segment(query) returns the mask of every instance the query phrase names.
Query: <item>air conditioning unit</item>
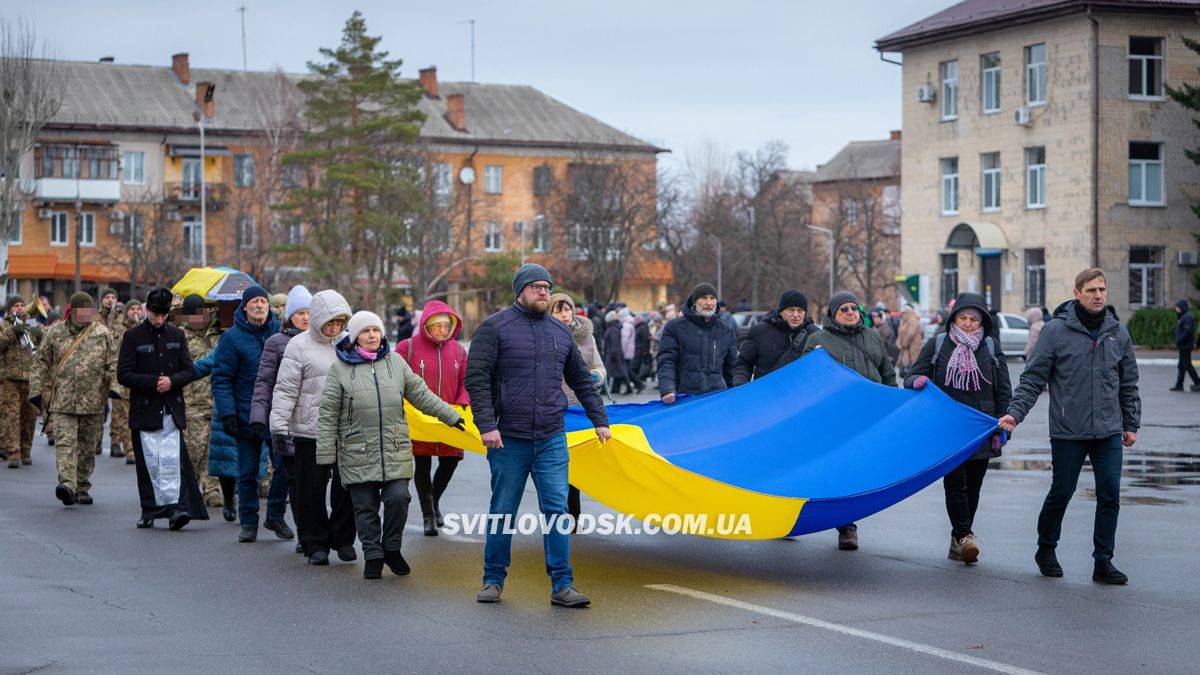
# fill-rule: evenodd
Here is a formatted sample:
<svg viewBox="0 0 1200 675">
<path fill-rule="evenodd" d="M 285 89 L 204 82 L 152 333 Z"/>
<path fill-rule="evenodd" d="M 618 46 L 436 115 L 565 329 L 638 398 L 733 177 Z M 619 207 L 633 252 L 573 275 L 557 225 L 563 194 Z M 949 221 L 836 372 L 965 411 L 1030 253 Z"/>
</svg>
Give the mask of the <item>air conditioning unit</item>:
<svg viewBox="0 0 1200 675">
<path fill-rule="evenodd" d="M 1031 124 L 1030 111 L 1027 107 L 1019 107 L 1014 112 L 1014 122 L 1019 126 L 1028 126 Z"/>
<path fill-rule="evenodd" d="M 37 213 L 39 219 L 48 219 L 52 217 L 52 210 L 48 208 L 39 208 Z"/>
<path fill-rule="evenodd" d="M 1180 266 L 1195 266 L 1200 265 L 1200 252 L 1196 251 L 1177 251 L 1177 264 Z"/>
<path fill-rule="evenodd" d="M 177 210 L 171 210 L 166 212 L 166 220 L 173 222 L 178 222 L 182 220 L 182 214 Z"/>
<path fill-rule="evenodd" d="M 936 88 L 931 84 L 927 83 L 918 87 L 917 92 L 917 101 L 924 103 L 931 103 L 935 101 L 936 97 Z"/>
</svg>

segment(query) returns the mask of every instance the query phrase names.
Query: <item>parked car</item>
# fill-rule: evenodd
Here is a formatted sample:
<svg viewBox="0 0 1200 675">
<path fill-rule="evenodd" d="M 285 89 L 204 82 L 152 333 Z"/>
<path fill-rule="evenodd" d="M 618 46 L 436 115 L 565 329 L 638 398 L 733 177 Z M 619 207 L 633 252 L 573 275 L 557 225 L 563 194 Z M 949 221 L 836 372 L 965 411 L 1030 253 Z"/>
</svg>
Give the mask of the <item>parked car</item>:
<svg viewBox="0 0 1200 675">
<path fill-rule="evenodd" d="M 1001 348 L 1007 357 L 1024 357 L 1025 348 L 1029 340 L 1029 328 L 1028 323 L 1024 317 L 1004 312 L 998 314 L 1000 326 L 999 327 Z"/>
<path fill-rule="evenodd" d="M 760 321 L 769 312 L 765 311 L 746 311 L 733 313 L 733 316 L 737 324 L 737 337 L 739 341 L 746 335 L 751 327 Z"/>
</svg>

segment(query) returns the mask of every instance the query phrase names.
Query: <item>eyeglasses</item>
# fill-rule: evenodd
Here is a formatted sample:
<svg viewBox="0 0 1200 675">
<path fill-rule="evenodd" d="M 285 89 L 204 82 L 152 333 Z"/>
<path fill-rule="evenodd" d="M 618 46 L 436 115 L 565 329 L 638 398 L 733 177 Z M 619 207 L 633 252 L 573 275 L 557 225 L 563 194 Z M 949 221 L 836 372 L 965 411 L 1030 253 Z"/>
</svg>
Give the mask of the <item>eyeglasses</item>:
<svg viewBox="0 0 1200 675">
<path fill-rule="evenodd" d="M 536 292 L 541 293 L 549 293 L 553 289 L 553 285 L 549 284 L 541 283 L 533 283 L 528 285 Z"/>
<path fill-rule="evenodd" d="M 450 330 L 451 325 L 450 322 L 438 322 L 426 324 L 428 329 L 433 330 Z"/>
<path fill-rule="evenodd" d="M 850 314 L 859 312 L 858 306 L 848 305 L 845 306 L 839 307 L 837 311 L 840 313 Z"/>
</svg>

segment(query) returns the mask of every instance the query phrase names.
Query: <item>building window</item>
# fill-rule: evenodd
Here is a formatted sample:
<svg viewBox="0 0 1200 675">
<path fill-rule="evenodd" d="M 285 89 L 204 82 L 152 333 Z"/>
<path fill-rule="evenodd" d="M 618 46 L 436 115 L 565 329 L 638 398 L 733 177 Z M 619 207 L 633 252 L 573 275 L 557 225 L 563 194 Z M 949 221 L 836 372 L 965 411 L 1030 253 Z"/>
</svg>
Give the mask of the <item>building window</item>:
<svg viewBox="0 0 1200 675">
<path fill-rule="evenodd" d="M 1163 289 L 1163 249 L 1159 247 L 1142 247 L 1136 246 L 1130 248 L 1130 257 L 1129 302 L 1131 307 L 1136 309 L 1144 306 L 1159 305 L 1163 303 L 1162 293 Z"/>
<path fill-rule="evenodd" d="M 201 186 L 201 175 L 202 165 L 199 158 L 182 158 L 181 163 L 181 175 L 182 179 L 181 186 L 180 199 L 188 201 L 194 201 L 199 199 Z"/>
<path fill-rule="evenodd" d="M 255 183 L 254 162 L 254 156 L 246 154 L 234 155 L 234 176 L 235 186 L 240 187 L 253 187 Z"/>
<path fill-rule="evenodd" d="M 958 257 L 957 253 L 950 253 L 948 254 L 942 254 L 941 259 L 942 273 L 941 278 L 941 306 L 946 307 L 957 297 L 959 278 Z"/>
<path fill-rule="evenodd" d="M 1164 206 L 1162 145 L 1157 143 L 1141 142 L 1129 142 L 1129 167 L 1128 172 L 1129 206 Z"/>
<path fill-rule="evenodd" d="M 1045 151 L 1044 146 L 1026 148 L 1026 184 L 1027 208 L 1044 208 L 1046 204 L 1046 174 Z"/>
<path fill-rule="evenodd" d="M 958 117 L 957 99 L 958 85 L 958 64 L 956 60 L 939 63 L 939 72 L 941 83 L 941 116 L 943 120 L 952 120 Z"/>
<path fill-rule="evenodd" d="M 247 249 L 251 249 L 255 247 L 257 243 L 257 229 L 256 218 L 253 216 L 244 216 L 239 218 L 237 222 L 238 238 L 238 244 L 240 248 Z"/>
<path fill-rule="evenodd" d="M 80 246 L 95 246 L 96 240 L 95 212 L 83 212 L 79 214 L 80 222 Z"/>
<path fill-rule="evenodd" d="M 1025 305 L 1029 307 L 1042 307 L 1045 303 L 1045 262 L 1044 249 L 1025 249 Z"/>
<path fill-rule="evenodd" d="M 842 199 L 842 211 L 844 215 L 844 221 L 846 224 L 855 225 L 858 223 L 859 200 L 855 198 Z"/>
<path fill-rule="evenodd" d="M 503 231 L 500 222 L 490 221 L 486 225 L 484 248 L 486 252 L 500 252 L 503 248 Z"/>
<path fill-rule="evenodd" d="M 941 159 L 941 212 L 944 216 L 958 213 L 959 209 L 958 182 L 958 161 L 957 157 Z"/>
<path fill-rule="evenodd" d="M 141 213 L 131 213 L 127 216 L 126 233 L 124 244 L 126 248 L 143 248 L 145 237 L 145 215 Z"/>
<path fill-rule="evenodd" d="M 9 245 L 21 245 L 23 236 L 23 225 L 22 221 L 23 215 L 23 210 L 19 207 L 13 212 L 13 216 L 11 234 L 9 241 Z"/>
<path fill-rule="evenodd" d="M 124 155 L 124 182 L 128 184 L 144 184 L 145 180 L 144 173 L 144 152 L 126 152 Z"/>
<path fill-rule="evenodd" d="M 883 223 L 882 234 L 892 236 L 899 236 L 901 232 L 901 212 L 900 189 L 899 185 L 889 185 L 883 187 L 881 195 L 881 212 Z M 654 250 L 652 245 L 648 250 Z"/>
<path fill-rule="evenodd" d="M 300 245 L 304 243 L 304 227 L 303 223 L 291 223 L 287 225 L 286 236 L 286 243 L 290 245 Z"/>
<path fill-rule="evenodd" d="M 185 216 L 182 224 L 183 230 L 183 237 L 184 253 L 187 260 L 194 261 L 198 261 L 202 258 L 203 244 L 203 233 L 200 221 L 197 216 Z"/>
<path fill-rule="evenodd" d="M 502 191 L 502 166 L 498 165 L 486 165 L 484 172 L 484 185 L 485 193 L 490 194 L 500 194 Z"/>
<path fill-rule="evenodd" d="M 1163 99 L 1163 39 L 1155 37 L 1129 37 L 1129 97 L 1136 98 Z"/>
<path fill-rule="evenodd" d="M 50 246 L 65 246 L 68 244 L 69 228 L 68 214 L 65 212 L 53 212 L 50 218 Z"/>
<path fill-rule="evenodd" d="M 534 167 L 533 172 L 533 194 L 536 196 L 545 196 L 550 194 L 552 181 L 552 173 L 550 167 L 545 165 Z"/>
<path fill-rule="evenodd" d="M 982 178 L 982 186 L 981 190 L 982 202 L 982 210 L 986 212 L 1001 210 L 1001 182 L 1000 152 L 993 152 L 981 154 Z"/>
<path fill-rule="evenodd" d="M 1000 112 L 1001 59 L 998 52 L 981 55 L 981 107 L 983 114 Z"/>
<path fill-rule="evenodd" d="M 1046 52 L 1044 43 L 1041 43 L 1025 47 L 1026 93 L 1026 104 L 1030 106 L 1044 105 L 1046 98 Z"/>
<path fill-rule="evenodd" d="M 533 251 L 542 253 L 550 251 L 550 226 L 548 221 L 545 217 L 539 216 L 533 220 Z"/>
<path fill-rule="evenodd" d="M 443 162 L 437 162 L 432 165 L 432 192 L 434 200 L 434 205 L 439 208 L 445 208 L 449 207 L 452 201 L 453 191 L 453 183 L 452 168 L 450 164 Z"/>
<path fill-rule="evenodd" d="M 34 159 L 37 178 L 68 178 L 118 180 L 119 160 L 119 151 L 116 145 L 83 145 L 79 146 L 55 144 L 34 147 Z"/>
</svg>

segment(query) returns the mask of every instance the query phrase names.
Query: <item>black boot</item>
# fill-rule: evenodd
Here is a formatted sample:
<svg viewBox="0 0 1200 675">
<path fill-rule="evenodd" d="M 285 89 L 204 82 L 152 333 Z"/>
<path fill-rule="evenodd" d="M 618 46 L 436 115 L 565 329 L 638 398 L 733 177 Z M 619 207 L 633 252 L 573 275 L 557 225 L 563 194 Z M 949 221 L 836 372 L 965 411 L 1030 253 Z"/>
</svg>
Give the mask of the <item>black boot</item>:
<svg viewBox="0 0 1200 675">
<path fill-rule="evenodd" d="M 1035 557 L 1035 561 L 1038 566 L 1040 571 L 1043 576 L 1058 578 L 1063 576 L 1063 570 L 1056 557 L 1055 549 L 1047 547 L 1039 547 Z"/>
<path fill-rule="evenodd" d="M 384 561 L 390 570 L 397 576 L 404 576 L 409 574 L 411 570 L 409 565 L 402 555 L 400 551 L 384 551 Z"/>
<path fill-rule="evenodd" d="M 1106 584 L 1117 585 L 1126 584 L 1128 581 L 1128 577 L 1114 566 L 1110 560 L 1099 560 L 1094 563 L 1093 581 Z"/>
<path fill-rule="evenodd" d="M 438 531 L 433 503 L 433 498 L 431 494 L 421 494 L 419 497 L 423 520 L 424 536 L 438 536 Z"/>
</svg>

